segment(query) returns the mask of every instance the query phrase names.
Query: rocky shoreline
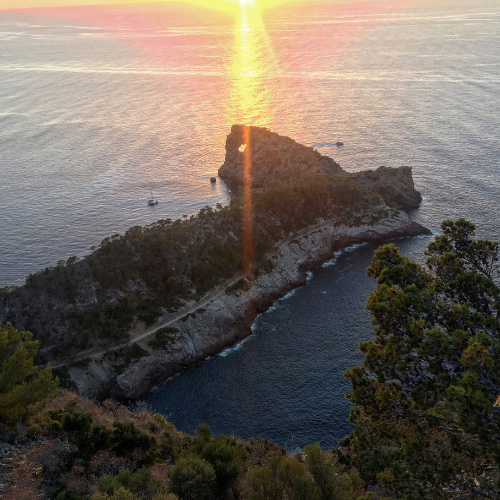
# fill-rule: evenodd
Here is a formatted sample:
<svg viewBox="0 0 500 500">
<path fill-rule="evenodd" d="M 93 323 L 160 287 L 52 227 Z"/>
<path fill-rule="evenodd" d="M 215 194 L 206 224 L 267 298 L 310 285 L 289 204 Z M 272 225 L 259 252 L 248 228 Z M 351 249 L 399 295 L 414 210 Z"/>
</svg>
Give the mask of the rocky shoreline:
<svg viewBox="0 0 500 500">
<path fill-rule="evenodd" d="M 172 325 L 177 331 L 166 349 L 155 350 L 133 363 L 119 374 L 105 355 L 100 359 L 93 360 L 86 366 L 74 366 L 69 368 L 70 377 L 77 385 L 80 394 L 97 399 L 109 397 L 120 399 L 136 399 L 142 397 L 163 381 L 210 356 L 217 354 L 241 341 L 251 334 L 251 326 L 257 315 L 267 309 L 278 299 L 291 290 L 305 283 L 307 271 L 330 259 L 335 251 L 355 243 L 381 241 L 404 236 L 415 236 L 431 233 L 427 229 L 411 220 L 403 210 L 390 209 L 387 216 L 375 223 L 364 222 L 355 227 L 340 225 L 335 221 L 322 221 L 302 234 L 295 235 L 293 240 L 283 242 L 272 257 L 273 269 L 268 273 L 259 275 L 252 283 L 242 282 L 239 288 L 227 289 L 198 311 L 183 317 Z"/>
</svg>

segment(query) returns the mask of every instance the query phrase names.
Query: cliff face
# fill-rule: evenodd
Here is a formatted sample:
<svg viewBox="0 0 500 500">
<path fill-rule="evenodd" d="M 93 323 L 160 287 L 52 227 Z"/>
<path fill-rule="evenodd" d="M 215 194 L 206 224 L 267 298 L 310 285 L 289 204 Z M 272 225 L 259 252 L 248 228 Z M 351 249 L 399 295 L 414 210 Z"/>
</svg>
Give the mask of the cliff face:
<svg viewBox="0 0 500 500">
<path fill-rule="evenodd" d="M 389 210 L 387 216 L 375 223 L 369 220 L 369 213 L 359 227 L 340 226 L 333 221 L 323 221 L 289 241 L 283 243 L 272 257 L 273 268 L 271 272 L 259 276 L 250 286 L 215 294 L 212 301 L 200 307 L 199 312 L 185 316 L 173 325 L 177 330 L 167 348 L 151 350 L 150 354 L 137 361 L 122 373 L 117 373 L 106 357 L 94 360 L 84 368 L 71 367 L 70 373 L 81 394 L 89 397 L 102 398 L 110 395 L 116 398 L 139 398 L 170 376 L 207 357 L 216 354 L 242 340 L 251 333 L 250 327 L 258 313 L 263 311 L 277 299 L 295 287 L 305 283 L 306 271 L 332 257 L 334 250 L 359 242 L 376 241 L 403 236 L 413 236 L 430 233 L 426 229 L 414 222 L 403 211 Z"/>
<path fill-rule="evenodd" d="M 247 157 L 251 158 L 251 175 L 253 187 L 261 187 L 272 180 L 285 179 L 303 174 L 315 174 L 324 173 L 334 175 L 346 175 L 337 163 L 330 158 L 323 156 L 313 149 L 302 145 L 287 137 L 281 136 L 264 128 L 239 125 L 233 125 L 231 132 L 227 137 L 225 163 L 219 168 L 219 176 L 233 188 L 241 187 L 244 183 L 245 175 L 245 162 Z"/>
<path fill-rule="evenodd" d="M 251 174 L 253 187 L 261 187 L 272 181 L 289 179 L 302 174 L 317 174 L 321 173 L 330 175 L 348 177 L 363 186 L 378 193 L 386 204 L 410 208 L 417 208 L 422 200 L 420 193 L 415 188 L 410 167 L 391 168 L 386 167 L 350 174 L 346 172 L 332 159 L 322 155 L 313 149 L 299 144 L 287 137 L 279 135 L 264 128 L 234 125 L 227 137 L 225 163 L 219 168 L 219 176 L 232 187 L 237 189 L 243 186 L 245 177 L 245 163 L 248 156 L 251 160 Z"/>
<path fill-rule="evenodd" d="M 418 208 L 422 200 L 420 193 L 415 190 L 411 168 L 406 166 L 397 168 L 381 167 L 375 170 L 369 170 L 353 174 L 352 177 L 360 184 L 369 189 L 377 192 L 382 198 L 386 204 L 412 208 Z"/>
</svg>

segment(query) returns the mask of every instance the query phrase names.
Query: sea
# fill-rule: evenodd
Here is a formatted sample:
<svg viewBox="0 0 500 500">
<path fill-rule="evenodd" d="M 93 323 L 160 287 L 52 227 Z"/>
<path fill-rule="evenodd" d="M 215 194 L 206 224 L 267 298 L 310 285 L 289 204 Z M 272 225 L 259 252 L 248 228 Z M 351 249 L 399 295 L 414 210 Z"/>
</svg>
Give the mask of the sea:
<svg viewBox="0 0 500 500">
<path fill-rule="evenodd" d="M 84 256 L 105 237 L 164 218 L 181 218 L 207 206 L 229 203 L 230 193 L 223 182 L 209 183 L 224 160 L 225 138 L 234 122 L 268 127 L 334 158 L 348 171 L 387 166 L 411 165 L 415 182 L 425 201 L 409 215 L 438 234 L 442 219 L 465 217 L 476 224 L 479 237 L 500 240 L 500 3 L 496 0 L 377 0 L 373 1 L 292 1 L 268 8 L 217 9 L 214 2 L 166 3 L 0 11 L 0 287 L 20 285 L 29 274 L 74 255 Z M 249 339 L 195 366 L 156 388 L 144 401 L 154 412 L 161 412 L 181 430 L 192 433 L 200 422 L 209 424 L 214 433 L 231 433 L 241 438 L 262 437 L 293 451 L 315 441 L 329 449 L 351 431 L 345 370 L 362 362 L 357 345 L 375 335 L 365 303 L 375 284 L 365 275 L 376 245 L 366 244 L 344 249 L 310 274 L 307 284 L 284 297 L 256 319 Z M 422 262 L 430 237 L 396 240 L 403 252 Z M 155 206 L 146 205 L 151 195 L 160 202 Z"/>
</svg>

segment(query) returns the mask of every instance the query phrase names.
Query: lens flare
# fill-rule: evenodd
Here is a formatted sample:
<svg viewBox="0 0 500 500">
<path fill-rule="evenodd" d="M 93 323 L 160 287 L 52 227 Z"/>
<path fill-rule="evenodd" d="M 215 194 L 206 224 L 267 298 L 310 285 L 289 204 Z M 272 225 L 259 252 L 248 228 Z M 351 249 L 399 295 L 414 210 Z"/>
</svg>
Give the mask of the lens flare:
<svg viewBox="0 0 500 500">
<path fill-rule="evenodd" d="M 243 255 L 243 272 L 247 279 L 253 280 L 255 269 L 254 233 L 253 214 L 252 185 L 252 170 L 251 147 L 251 136 L 249 127 L 245 125 L 243 133 L 243 139 L 246 147 L 243 153 L 244 176 L 243 195 L 243 200 L 244 204 L 243 211 L 243 219 L 242 223 L 243 227 L 242 249 Z"/>
</svg>

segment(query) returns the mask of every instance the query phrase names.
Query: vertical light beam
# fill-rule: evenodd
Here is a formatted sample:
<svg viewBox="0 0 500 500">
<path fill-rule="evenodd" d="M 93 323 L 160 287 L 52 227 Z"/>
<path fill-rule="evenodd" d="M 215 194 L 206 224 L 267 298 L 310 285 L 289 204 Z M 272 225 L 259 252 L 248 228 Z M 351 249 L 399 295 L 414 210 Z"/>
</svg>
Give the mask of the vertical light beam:
<svg viewBox="0 0 500 500">
<path fill-rule="evenodd" d="M 250 127 L 244 125 L 243 130 L 243 141 L 246 146 L 243 152 L 243 204 L 243 236 L 242 240 L 243 262 L 243 273 L 248 280 L 253 280 L 255 268 L 255 249 L 253 215 L 252 184 L 252 169 L 251 146 L 251 134 Z"/>
</svg>

